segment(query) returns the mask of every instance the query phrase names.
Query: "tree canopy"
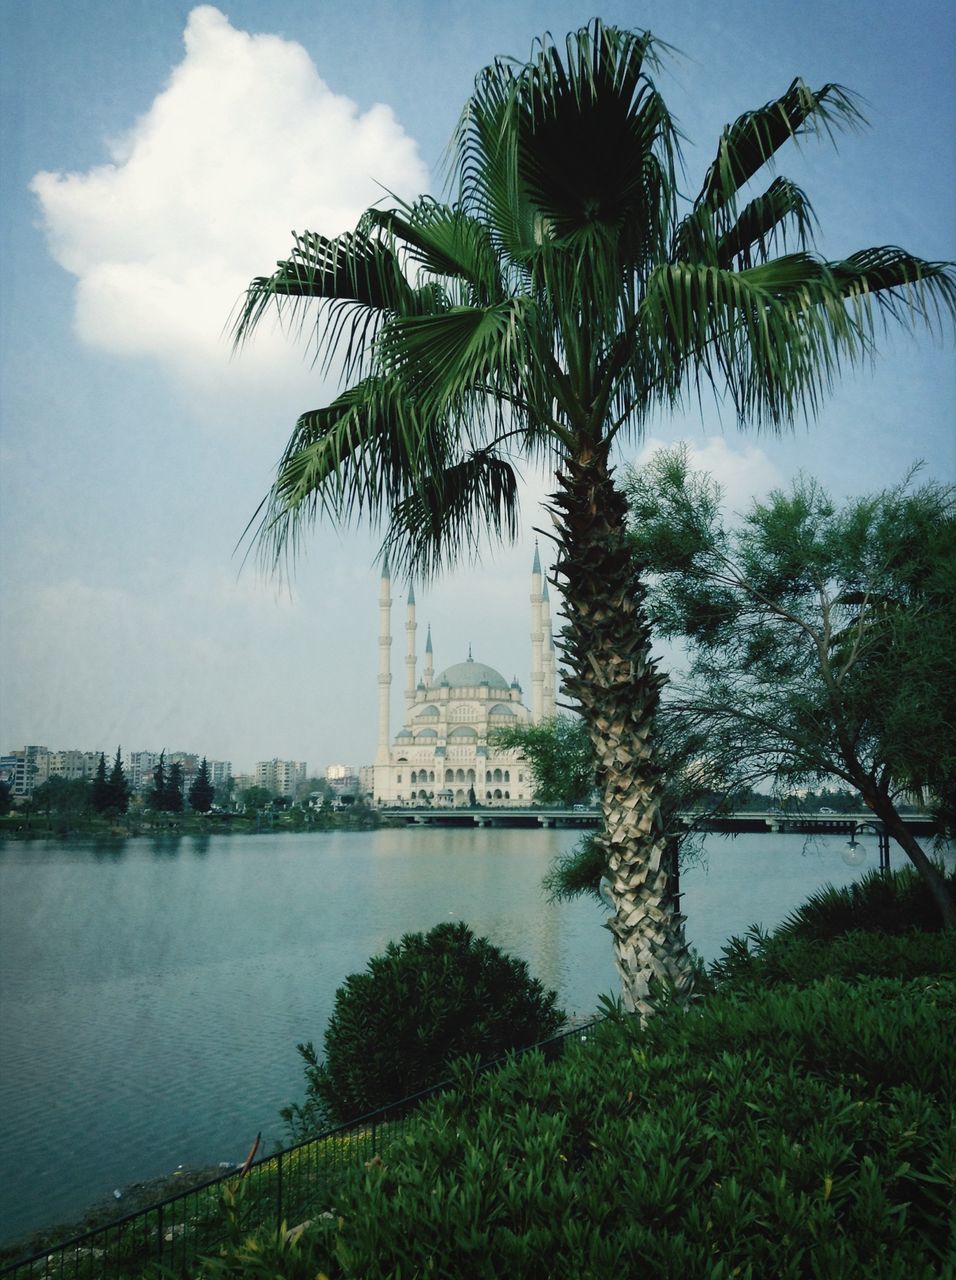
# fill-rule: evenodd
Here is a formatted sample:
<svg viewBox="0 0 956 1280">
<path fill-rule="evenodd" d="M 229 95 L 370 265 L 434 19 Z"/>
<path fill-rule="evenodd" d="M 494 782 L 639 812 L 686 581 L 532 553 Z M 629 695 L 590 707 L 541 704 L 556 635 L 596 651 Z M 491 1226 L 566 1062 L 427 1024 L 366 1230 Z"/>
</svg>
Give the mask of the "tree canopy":
<svg viewBox="0 0 956 1280">
<path fill-rule="evenodd" d="M 560 714 L 534 725 L 518 725 L 493 729 L 489 735 L 489 743 L 501 749 L 520 751 L 532 775 L 533 797 L 536 803 L 566 806 L 589 801 L 595 789 L 595 756 L 586 727 L 580 717 Z"/>
<path fill-rule="evenodd" d="M 653 577 L 648 602 L 662 635 L 685 638 L 689 646 L 690 673 L 674 687 L 671 707 L 699 729 L 710 750 L 754 761 L 783 788 L 838 777 L 858 794 L 926 877 L 934 877 L 929 861 L 900 818 L 897 802 L 914 792 L 928 799 L 952 796 L 956 771 L 956 647 L 956 488 L 933 483 L 916 486 L 912 476 L 893 489 L 837 504 L 817 481 L 805 477 L 757 502 L 736 525 L 724 519 L 719 489 L 707 475 L 691 472 L 685 449 L 659 452 L 647 467 L 631 474 L 628 485 L 634 553 Z"/>
</svg>

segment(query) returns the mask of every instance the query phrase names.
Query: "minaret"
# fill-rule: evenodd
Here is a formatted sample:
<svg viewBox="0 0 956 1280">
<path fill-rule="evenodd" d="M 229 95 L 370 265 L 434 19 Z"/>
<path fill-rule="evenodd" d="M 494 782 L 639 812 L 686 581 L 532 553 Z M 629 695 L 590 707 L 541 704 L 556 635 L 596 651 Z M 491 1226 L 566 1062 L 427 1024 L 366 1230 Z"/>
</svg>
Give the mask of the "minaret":
<svg viewBox="0 0 956 1280">
<path fill-rule="evenodd" d="M 541 721 L 543 713 L 544 677 L 544 655 L 543 598 L 542 587 L 543 582 L 537 541 L 536 542 L 532 569 L 531 612 L 531 643 L 532 647 L 531 660 L 531 723 L 536 724 Z"/>
<path fill-rule="evenodd" d="M 547 719 L 552 718 L 556 715 L 556 654 L 551 621 L 549 592 L 547 582 L 545 578 L 542 595 L 543 628 L 544 634 L 542 716 Z"/>
<path fill-rule="evenodd" d="M 387 556 L 381 574 L 379 601 L 379 663 L 378 686 L 378 745 L 376 759 L 376 767 L 388 766 L 390 762 L 390 689 L 391 680 L 390 661 L 391 637 L 390 630 L 391 586 Z M 380 784 L 376 778 L 376 795 L 382 795 L 389 785 L 385 778 Z"/>
<path fill-rule="evenodd" d="M 415 597 L 413 587 L 410 583 L 407 601 L 406 618 L 406 673 L 405 692 L 406 710 L 410 711 L 414 705 L 416 693 L 416 681 L 415 677 L 416 661 L 416 647 L 415 640 L 416 630 L 415 607 Z"/>
<path fill-rule="evenodd" d="M 430 622 L 427 627 L 427 634 L 425 650 L 424 673 L 424 683 L 427 689 L 433 685 L 433 655 Z"/>
</svg>

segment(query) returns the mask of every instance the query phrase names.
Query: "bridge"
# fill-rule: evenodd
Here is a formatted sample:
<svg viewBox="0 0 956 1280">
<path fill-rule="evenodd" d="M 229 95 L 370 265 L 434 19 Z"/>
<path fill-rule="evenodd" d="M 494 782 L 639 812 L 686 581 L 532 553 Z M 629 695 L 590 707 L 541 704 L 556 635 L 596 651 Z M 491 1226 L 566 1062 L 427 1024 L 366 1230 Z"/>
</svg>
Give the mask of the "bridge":
<svg viewBox="0 0 956 1280">
<path fill-rule="evenodd" d="M 382 818 L 408 826 L 502 828 L 597 828 L 602 816 L 597 808 L 528 806 L 503 808 L 489 807 L 420 807 L 404 806 L 379 809 Z M 833 814 L 770 810 L 721 815 L 686 812 L 679 814 L 680 823 L 688 829 L 735 834 L 752 833 L 849 834 L 862 822 L 874 823 L 874 814 L 867 812 Z M 916 835 L 931 834 L 934 828 L 931 816 L 924 813 L 904 815 L 905 825 Z"/>
</svg>

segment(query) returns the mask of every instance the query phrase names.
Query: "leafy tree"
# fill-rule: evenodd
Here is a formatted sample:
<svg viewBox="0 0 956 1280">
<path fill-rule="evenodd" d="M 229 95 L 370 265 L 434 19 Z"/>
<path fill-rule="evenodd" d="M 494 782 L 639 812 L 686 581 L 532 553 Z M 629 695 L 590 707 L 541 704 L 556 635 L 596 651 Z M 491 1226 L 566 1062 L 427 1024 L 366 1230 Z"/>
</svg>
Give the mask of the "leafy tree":
<svg viewBox="0 0 956 1280">
<path fill-rule="evenodd" d="M 12 805 L 12 789 L 9 783 L 4 780 L 0 780 L 0 816 L 3 816 L 10 812 Z"/>
<path fill-rule="evenodd" d="M 203 757 L 198 771 L 189 791 L 189 805 L 196 812 L 207 813 L 212 806 L 215 790 L 210 780 L 207 759 Z"/>
<path fill-rule="evenodd" d="M 230 773 L 223 782 L 216 786 L 214 794 L 215 804 L 224 809 L 229 808 L 232 803 L 235 790 L 235 780 Z"/>
<path fill-rule="evenodd" d="M 385 524 L 384 553 L 412 575 L 426 576 L 492 538 L 516 536 L 519 492 L 513 458 L 546 465 L 555 478 L 551 504 L 567 622 L 562 635 L 566 695 L 580 710 L 595 750 L 601 782 L 615 955 L 628 1007 L 650 1010 L 649 985 L 655 974 L 688 997 L 694 977 L 667 871 L 660 809 L 662 769 L 655 759 L 653 724 L 662 682 L 652 659 L 643 595 L 627 536 L 625 504 L 612 470 L 612 446 L 640 435 L 653 414 L 714 383 L 748 426 L 782 426 L 818 407 L 840 366 L 871 354 L 876 325 L 882 320 L 929 318 L 954 308 L 956 281 L 947 265 L 922 261 L 897 248 L 871 248 L 830 263 L 810 251 L 815 218 L 804 192 L 782 176 L 756 192 L 750 184 L 790 138 L 824 134 L 861 119 L 851 94 L 833 83 L 816 90 L 796 79 L 780 97 L 726 126 L 692 205 L 679 196 L 679 136 L 654 80 L 663 47 L 648 32 L 626 32 L 596 21 L 568 36 L 564 51 L 545 36 L 526 65 L 499 58 L 479 75 L 454 137 L 450 203 L 427 197 L 365 212 L 355 231 L 334 238 L 305 231 L 272 275 L 252 281 L 234 327 L 239 344 L 274 310 L 314 337 L 329 364 L 340 358 L 346 387 L 330 405 L 302 414 L 253 527 L 259 553 L 273 566 L 295 553 L 305 528 L 321 514 Z"/>
<path fill-rule="evenodd" d="M 589 800 L 595 788 L 595 756 L 590 737 L 582 719 L 565 714 L 560 714 L 534 725 L 523 725 L 491 730 L 489 741 L 500 749 L 520 751 L 532 775 L 535 802 L 546 804 L 567 806 Z"/>
<path fill-rule="evenodd" d="M 487 1061 L 554 1034 L 565 1020 L 554 995 L 529 975 L 526 963 L 503 952 L 486 939 L 476 937 L 465 923 L 445 922 L 426 933 L 410 933 L 388 944 L 383 955 L 371 958 L 365 972 L 350 975 L 336 993 L 334 1007 L 324 1035 L 325 1058 L 321 1063 L 311 1042 L 298 1048 L 306 1063 L 307 1103 L 282 1111 L 296 1135 L 304 1137 L 330 1121 L 336 1124 L 422 1090 L 444 1078 L 454 1058 L 471 1053 Z"/>
<path fill-rule="evenodd" d="M 91 798 L 92 809 L 97 813 L 105 813 L 111 809 L 113 799 L 112 792 L 106 772 L 105 755 L 101 751 L 92 783 Z"/>
<path fill-rule="evenodd" d="M 129 805 L 129 788 L 122 763 L 120 749 L 118 746 L 108 781 L 109 795 L 109 808 L 119 813 L 126 813 Z"/>
<path fill-rule="evenodd" d="M 270 805 L 274 797 L 272 792 L 267 788 L 260 786 L 253 786 L 243 790 L 239 796 L 245 810 L 257 810 Z"/>
<path fill-rule="evenodd" d="M 87 811 L 91 806 L 91 784 L 86 778 L 68 779 L 58 776 L 52 776 L 33 792 L 33 801 L 37 808 L 49 816 L 53 814 L 76 816 Z"/>
<path fill-rule="evenodd" d="M 805 478 L 753 505 L 740 525 L 726 525 L 721 513 L 719 488 L 706 476 L 690 472 L 685 449 L 661 452 L 629 482 L 634 547 L 641 562 L 658 577 L 649 597 L 663 634 L 687 638 L 692 662 L 687 680 L 675 690 L 675 708 L 697 725 L 708 746 L 756 762 L 783 789 L 834 776 L 853 789 L 913 863 L 933 894 L 944 922 L 956 926 L 956 908 L 937 870 L 903 820 L 897 804 L 910 792 L 951 790 L 956 769 L 956 731 L 951 713 L 956 701 L 956 489 L 930 483 L 914 490 L 909 484 L 838 506 L 816 481 Z"/>
</svg>

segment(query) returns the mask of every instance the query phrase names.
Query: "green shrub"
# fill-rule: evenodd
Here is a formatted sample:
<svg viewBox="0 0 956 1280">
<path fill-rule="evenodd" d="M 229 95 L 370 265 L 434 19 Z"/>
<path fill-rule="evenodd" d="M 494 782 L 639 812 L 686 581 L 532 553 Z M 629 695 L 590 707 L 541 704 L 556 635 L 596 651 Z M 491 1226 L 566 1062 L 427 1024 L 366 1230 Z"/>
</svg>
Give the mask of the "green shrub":
<svg viewBox="0 0 956 1280">
<path fill-rule="evenodd" d="M 268 1232 L 216 1262 L 220 1275 L 326 1275 L 332 1280 L 417 1276 L 476 1279 L 508 1277 L 747 1277 L 915 1280 L 945 1274 L 956 1249 L 952 1216 L 956 1146 L 953 1118 L 956 980 L 936 978 L 907 982 L 877 979 L 714 995 L 690 1014 L 667 1010 L 642 1028 L 618 1015 L 553 1063 L 533 1051 L 484 1076 L 459 1068 L 456 1089 L 425 1104 L 409 1131 L 376 1161 L 347 1175 L 330 1205 L 317 1207 L 299 1244 L 312 1271 L 267 1267 L 280 1242 Z"/>
<path fill-rule="evenodd" d="M 350 975 L 338 990 L 324 1037 L 325 1060 L 320 1062 L 312 1043 L 297 1046 L 306 1063 L 307 1102 L 282 1110 L 295 1138 L 304 1137 L 326 1124 L 342 1122 L 414 1094 L 444 1079 L 453 1060 L 462 1055 L 478 1055 L 484 1062 L 554 1035 L 565 1019 L 554 994 L 530 977 L 526 963 L 507 954 L 460 923 L 442 923 L 426 934 L 407 934 L 397 943 L 389 943 L 384 954 L 370 960 L 366 972 Z"/>
<path fill-rule="evenodd" d="M 895 977 L 903 979 L 956 973 L 956 932 L 883 934 L 876 932 L 859 930 L 829 939 L 808 938 L 778 933 L 768 934 L 753 926 L 743 938 L 733 937 L 708 969 L 709 986 L 721 989 L 738 988 L 750 985 L 773 986 L 788 983 L 803 986 L 826 977 L 851 979 L 855 977 Z"/>
<path fill-rule="evenodd" d="M 941 928 L 940 912 L 923 880 L 913 868 L 905 867 L 884 875 L 874 869 L 854 884 L 838 888 L 828 884 L 813 894 L 774 931 L 781 936 L 827 939 L 857 930 L 875 931 L 890 934 L 903 933 L 915 930 L 934 932 Z M 940 865 L 939 870 L 950 894 L 956 894 L 956 870 L 947 873 Z"/>
</svg>

